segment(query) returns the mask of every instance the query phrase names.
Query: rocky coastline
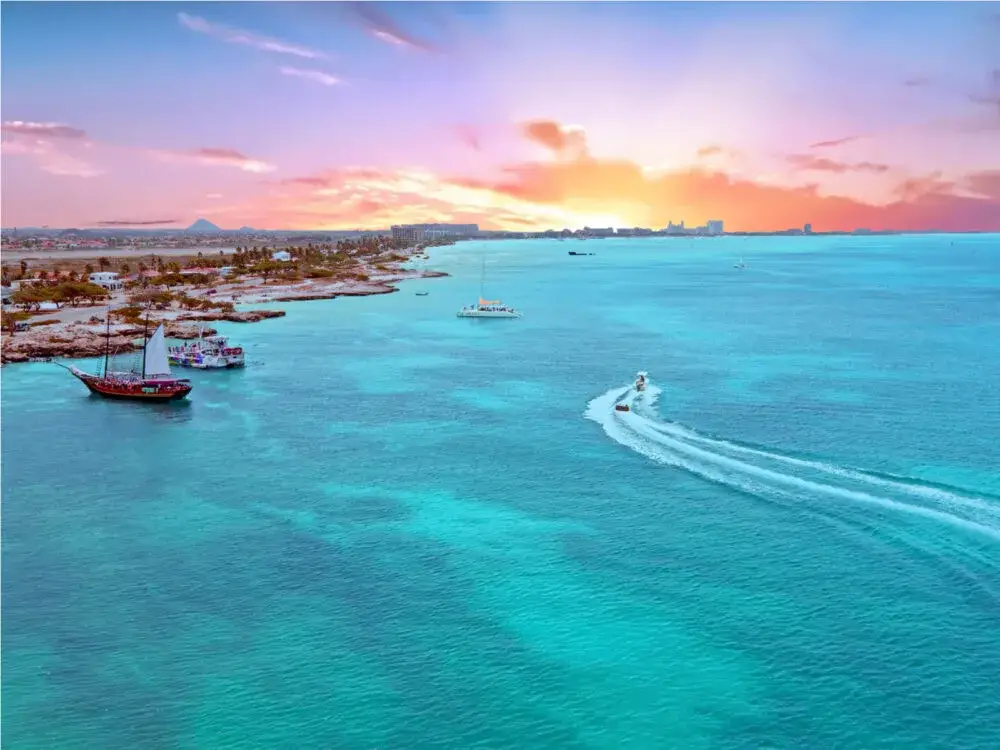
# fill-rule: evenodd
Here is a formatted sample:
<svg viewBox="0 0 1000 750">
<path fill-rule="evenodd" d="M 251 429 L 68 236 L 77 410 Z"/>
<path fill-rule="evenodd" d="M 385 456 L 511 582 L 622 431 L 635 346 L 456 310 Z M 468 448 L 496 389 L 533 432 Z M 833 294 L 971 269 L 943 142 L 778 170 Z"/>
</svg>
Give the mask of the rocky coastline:
<svg viewBox="0 0 1000 750">
<path fill-rule="evenodd" d="M 23 362 L 56 358 L 82 358 L 102 356 L 109 348 L 112 353 L 121 353 L 141 350 L 144 331 L 149 332 L 144 327 L 131 325 L 112 325 L 110 339 L 107 339 L 105 326 L 76 322 L 57 327 L 53 326 L 40 327 L 5 338 L 2 354 L 3 363 Z M 200 326 L 181 324 L 164 320 L 166 336 L 175 339 L 193 339 L 201 335 L 202 330 Z M 214 335 L 217 330 L 205 327 L 204 334 Z"/>
<path fill-rule="evenodd" d="M 15 363 L 62 358 L 82 358 L 102 356 L 106 350 L 106 321 L 102 312 L 85 320 L 42 319 L 29 324 L 29 329 L 12 334 L 4 333 L 0 350 L 0 364 Z M 419 271 L 392 274 L 368 281 L 351 283 L 318 281 L 289 285 L 266 285 L 259 289 L 220 289 L 215 299 L 229 299 L 239 304 L 303 301 L 383 295 L 400 291 L 397 283 L 410 279 L 448 277 L 447 273 L 436 271 Z M 176 339 L 194 339 L 202 333 L 213 335 L 217 331 L 199 324 L 215 321 L 249 323 L 286 316 L 285 311 L 269 309 L 234 310 L 204 310 L 190 313 L 177 310 L 154 312 L 150 320 L 150 327 L 164 322 L 166 337 Z M 113 323 L 111 327 L 110 350 L 115 353 L 137 351 L 142 349 L 143 326 Z"/>
</svg>

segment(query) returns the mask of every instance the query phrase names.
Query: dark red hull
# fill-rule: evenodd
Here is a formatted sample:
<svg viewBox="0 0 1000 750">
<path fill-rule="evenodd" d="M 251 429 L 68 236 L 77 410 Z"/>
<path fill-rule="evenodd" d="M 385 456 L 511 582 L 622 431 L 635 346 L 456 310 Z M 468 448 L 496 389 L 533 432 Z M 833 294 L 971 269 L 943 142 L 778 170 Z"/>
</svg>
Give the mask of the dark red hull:
<svg viewBox="0 0 1000 750">
<path fill-rule="evenodd" d="M 190 382 L 182 379 L 158 380 L 126 380 L 86 375 L 76 375 L 87 387 L 91 392 L 106 398 L 136 400 L 151 402 L 161 402 L 184 399 L 192 389 Z"/>
</svg>

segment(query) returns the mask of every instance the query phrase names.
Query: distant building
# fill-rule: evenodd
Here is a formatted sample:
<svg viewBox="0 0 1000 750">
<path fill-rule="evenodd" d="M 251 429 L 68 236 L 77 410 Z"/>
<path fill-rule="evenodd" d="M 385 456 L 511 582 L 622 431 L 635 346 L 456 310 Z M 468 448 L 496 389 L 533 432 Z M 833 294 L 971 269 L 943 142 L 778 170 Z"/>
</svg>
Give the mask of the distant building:
<svg viewBox="0 0 1000 750">
<path fill-rule="evenodd" d="M 289 262 L 293 259 L 289 252 L 284 250 L 280 250 L 273 253 L 271 257 L 272 261 L 279 262 Z"/>
<path fill-rule="evenodd" d="M 425 238 L 423 225 L 392 225 L 391 230 L 393 240 L 412 242 L 422 242 Z"/>
<path fill-rule="evenodd" d="M 119 278 L 119 274 L 115 272 L 108 272 L 104 271 L 89 274 L 88 281 L 91 283 L 100 286 L 109 291 L 116 291 L 124 288 L 124 282 Z"/>
<path fill-rule="evenodd" d="M 804 226 L 803 230 L 804 234 L 811 234 L 812 232 L 812 226 L 810 223 L 806 223 Z"/>
<path fill-rule="evenodd" d="M 420 242 L 425 240 L 440 239 L 448 237 L 471 237 L 479 234 L 479 226 L 475 224 L 414 224 L 412 225 L 393 225 L 391 229 L 392 239 L 410 242 Z"/>
<path fill-rule="evenodd" d="M 218 271 L 220 275 L 225 277 L 231 275 L 234 271 L 234 267 L 230 266 L 224 266 L 220 268 L 219 267 Z"/>
<path fill-rule="evenodd" d="M 724 222 L 721 220 L 709 220 L 706 225 L 707 233 L 711 235 L 720 235 L 724 233 Z"/>
</svg>

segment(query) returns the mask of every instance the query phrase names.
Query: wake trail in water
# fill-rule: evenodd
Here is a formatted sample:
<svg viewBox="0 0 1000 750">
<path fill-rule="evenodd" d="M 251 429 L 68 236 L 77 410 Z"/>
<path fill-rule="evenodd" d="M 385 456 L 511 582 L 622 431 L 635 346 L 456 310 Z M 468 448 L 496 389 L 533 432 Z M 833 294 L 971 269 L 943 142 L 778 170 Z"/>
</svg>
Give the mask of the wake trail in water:
<svg viewBox="0 0 1000 750">
<path fill-rule="evenodd" d="M 650 385 L 644 393 L 629 387 L 614 389 L 591 401 L 584 412 L 587 418 L 601 425 L 607 435 L 617 442 L 654 461 L 683 469 L 711 481 L 762 497 L 799 501 L 812 497 L 836 498 L 921 517 L 1000 541 L 1000 506 L 985 499 L 922 484 L 918 480 L 906 478 L 899 481 L 822 461 L 804 459 L 708 437 L 677 424 L 658 420 L 653 407 L 661 390 Z M 616 403 L 628 404 L 630 412 L 615 411 Z"/>
</svg>

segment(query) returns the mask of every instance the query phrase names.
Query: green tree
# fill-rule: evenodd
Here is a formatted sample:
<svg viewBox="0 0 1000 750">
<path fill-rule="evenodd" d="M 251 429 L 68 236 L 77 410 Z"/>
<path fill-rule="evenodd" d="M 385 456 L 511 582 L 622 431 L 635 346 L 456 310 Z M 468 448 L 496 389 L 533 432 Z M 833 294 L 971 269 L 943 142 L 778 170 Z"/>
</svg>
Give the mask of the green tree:
<svg viewBox="0 0 1000 750">
<path fill-rule="evenodd" d="M 81 296 L 88 300 L 91 304 L 95 304 L 100 301 L 110 298 L 111 295 L 109 291 L 98 285 L 88 282 L 77 282 L 76 286 Z"/>
<path fill-rule="evenodd" d="M 252 272 L 260 274 L 263 278 L 263 283 L 266 285 L 269 276 L 274 273 L 283 269 L 284 265 L 279 262 L 269 260 L 265 260 L 259 262 L 250 268 Z"/>
<path fill-rule="evenodd" d="M 32 310 L 36 311 L 40 309 L 41 304 L 45 302 L 51 301 L 52 296 L 49 290 L 43 287 L 32 285 L 21 287 L 11 295 L 11 300 L 14 305 L 22 307 L 25 311 Z"/>
<path fill-rule="evenodd" d="M 101 271 L 103 271 L 110 267 L 110 260 L 106 257 L 98 257 L 98 265 Z"/>
</svg>

